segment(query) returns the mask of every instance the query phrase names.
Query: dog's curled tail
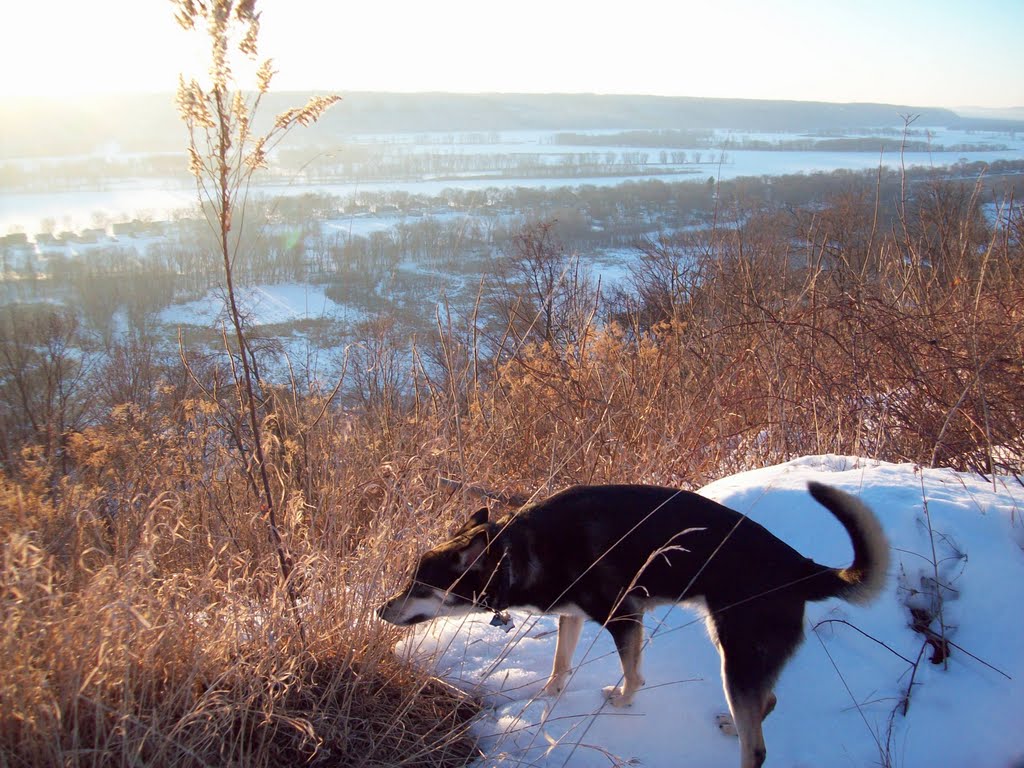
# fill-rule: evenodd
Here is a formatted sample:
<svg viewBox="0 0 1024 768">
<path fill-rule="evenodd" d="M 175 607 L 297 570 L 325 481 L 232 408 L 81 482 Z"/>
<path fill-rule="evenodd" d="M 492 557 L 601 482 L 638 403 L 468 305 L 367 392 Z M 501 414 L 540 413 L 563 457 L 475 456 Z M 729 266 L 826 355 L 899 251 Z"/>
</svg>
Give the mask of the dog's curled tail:
<svg viewBox="0 0 1024 768">
<path fill-rule="evenodd" d="M 827 580 L 814 578 L 815 586 L 821 589 L 821 595 L 816 594 L 809 599 L 823 599 L 834 595 L 855 604 L 865 604 L 877 597 L 885 587 L 890 553 L 888 541 L 875 514 L 858 498 L 832 487 L 813 481 L 808 484 L 809 491 L 813 498 L 829 510 L 845 528 L 851 540 L 854 552 L 854 561 L 849 567 L 837 569 L 831 568 L 824 570 L 832 577 Z"/>
</svg>

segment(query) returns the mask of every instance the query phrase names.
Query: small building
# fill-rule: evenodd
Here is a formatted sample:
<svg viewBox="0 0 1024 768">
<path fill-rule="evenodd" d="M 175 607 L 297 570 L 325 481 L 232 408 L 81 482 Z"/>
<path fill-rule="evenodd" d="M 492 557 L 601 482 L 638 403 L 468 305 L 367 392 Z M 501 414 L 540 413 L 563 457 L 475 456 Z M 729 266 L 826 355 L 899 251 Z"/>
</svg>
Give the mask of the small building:
<svg viewBox="0 0 1024 768">
<path fill-rule="evenodd" d="M 23 246 L 27 248 L 30 244 L 26 233 L 11 233 L 0 238 L 0 247 L 7 247 L 14 248 Z"/>
</svg>

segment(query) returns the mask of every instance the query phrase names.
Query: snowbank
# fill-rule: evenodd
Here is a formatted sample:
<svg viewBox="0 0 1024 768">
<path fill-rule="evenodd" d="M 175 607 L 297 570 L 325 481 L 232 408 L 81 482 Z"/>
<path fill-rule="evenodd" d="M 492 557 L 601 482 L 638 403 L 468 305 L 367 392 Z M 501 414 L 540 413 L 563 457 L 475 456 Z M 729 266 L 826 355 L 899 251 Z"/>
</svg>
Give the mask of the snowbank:
<svg viewBox="0 0 1024 768">
<path fill-rule="evenodd" d="M 879 515 L 894 550 L 887 592 L 872 606 L 856 607 L 834 600 L 807 605 L 806 640 L 776 686 L 780 705 L 764 724 L 769 766 L 870 766 L 1006 768 L 1024 762 L 1024 652 L 1024 489 L 1012 478 L 988 482 L 975 476 L 844 457 L 809 457 L 727 478 L 703 488 L 702 493 L 753 517 L 810 558 L 832 565 L 848 565 L 853 554 L 847 537 L 835 519 L 808 496 L 805 483 L 814 478 L 860 495 Z M 719 662 L 697 613 L 671 607 L 648 614 L 644 672 L 648 683 L 629 710 L 618 710 L 604 703 L 599 689 L 619 679 L 619 665 L 609 634 L 588 621 L 575 656 L 574 677 L 558 701 L 536 697 L 549 671 L 554 651 L 556 618 L 513 612 L 516 628 L 509 634 L 488 625 L 489 615 L 431 622 L 416 628 L 397 648 L 481 697 L 490 706 L 476 726 L 488 755 L 482 765 L 606 766 L 626 763 L 657 767 L 680 765 L 736 768 L 739 758 L 738 741 L 718 731 L 713 717 L 727 710 L 719 679 Z M 946 663 L 931 664 L 936 645 L 911 627 L 913 606 L 919 616 L 937 612 L 938 598 L 951 647 Z M 929 629 L 942 632 L 938 618 Z"/>
</svg>

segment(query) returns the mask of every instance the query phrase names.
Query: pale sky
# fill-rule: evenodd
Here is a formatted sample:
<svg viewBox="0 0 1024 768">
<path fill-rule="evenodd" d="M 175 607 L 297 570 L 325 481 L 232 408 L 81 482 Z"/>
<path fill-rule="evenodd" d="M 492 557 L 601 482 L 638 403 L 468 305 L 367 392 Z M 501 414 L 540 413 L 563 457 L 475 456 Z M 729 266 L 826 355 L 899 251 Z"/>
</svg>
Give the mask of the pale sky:
<svg viewBox="0 0 1024 768">
<path fill-rule="evenodd" d="M 278 70 L 274 90 L 315 89 L 327 91 L 588 92 L 890 103 L 918 106 L 1024 107 L 1024 0 L 635 0 L 614 3 L 597 0 L 365 0 L 262 0 L 261 57 L 272 57 Z M 179 72 L 205 67 L 199 36 L 186 34 L 175 25 L 170 0 L 0 0 L 0 99 L 25 94 L 71 97 L 98 91 L 174 91 Z"/>
</svg>

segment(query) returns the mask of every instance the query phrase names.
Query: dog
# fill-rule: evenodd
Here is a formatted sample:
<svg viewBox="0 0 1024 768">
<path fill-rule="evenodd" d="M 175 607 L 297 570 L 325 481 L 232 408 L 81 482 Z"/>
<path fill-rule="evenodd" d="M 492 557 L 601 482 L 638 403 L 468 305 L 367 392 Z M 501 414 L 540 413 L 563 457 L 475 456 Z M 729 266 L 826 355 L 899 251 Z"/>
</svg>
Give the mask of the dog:
<svg viewBox="0 0 1024 768">
<path fill-rule="evenodd" d="M 604 695 L 614 707 L 628 707 L 645 681 L 641 673 L 644 612 L 659 605 L 692 602 L 704 607 L 709 635 L 720 653 L 723 686 L 741 751 L 741 768 L 760 768 L 766 756 L 761 722 L 777 705 L 773 687 L 783 667 L 802 641 L 805 602 L 837 597 L 861 605 L 878 596 L 885 586 L 890 549 L 877 517 L 857 497 L 813 481 L 808 492 L 837 518 L 851 539 L 854 555 L 849 568 L 825 567 L 804 556 L 748 517 L 695 493 L 645 485 L 577 486 L 492 521 L 486 508 L 476 511 L 451 539 L 421 556 L 408 586 L 377 609 L 380 618 L 402 627 L 441 617 L 488 610 L 501 618 L 512 607 L 559 615 L 554 663 L 543 693 L 559 695 L 569 678 L 573 654 L 586 618 L 598 622 L 611 633 L 621 661 L 622 683 L 604 688 Z"/>
</svg>

